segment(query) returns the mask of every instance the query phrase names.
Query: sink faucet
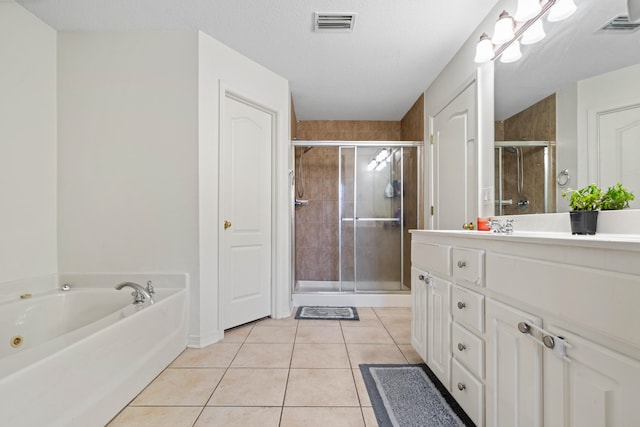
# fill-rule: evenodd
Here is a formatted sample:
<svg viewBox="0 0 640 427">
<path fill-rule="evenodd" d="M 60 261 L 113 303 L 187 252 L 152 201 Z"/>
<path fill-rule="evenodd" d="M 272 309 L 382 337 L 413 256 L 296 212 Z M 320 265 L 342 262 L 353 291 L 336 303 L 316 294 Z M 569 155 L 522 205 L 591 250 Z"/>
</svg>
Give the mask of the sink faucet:
<svg viewBox="0 0 640 427">
<path fill-rule="evenodd" d="M 115 286 L 115 289 L 120 290 L 125 287 L 129 287 L 134 290 L 131 295 L 134 297 L 134 304 L 143 304 L 148 299 L 152 305 L 154 301 L 152 296 L 145 288 L 138 284 L 131 282 L 123 282 Z"/>
</svg>

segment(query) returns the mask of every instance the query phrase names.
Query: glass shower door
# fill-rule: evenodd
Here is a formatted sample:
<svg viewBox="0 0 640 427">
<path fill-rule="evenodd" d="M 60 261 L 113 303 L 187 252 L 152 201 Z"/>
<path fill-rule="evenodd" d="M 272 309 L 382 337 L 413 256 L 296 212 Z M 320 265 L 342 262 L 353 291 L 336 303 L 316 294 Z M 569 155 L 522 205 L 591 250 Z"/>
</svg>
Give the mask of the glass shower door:
<svg viewBox="0 0 640 427">
<path fill-rule="evenodd" d="M 364 147 L 340 147 L 340 282 L 342 291 L 366 292 L 373 291 L 402 291 L 403 275 L 403 231 L 402 227 L 403 209 L 403 147 Z"/>
</svg>

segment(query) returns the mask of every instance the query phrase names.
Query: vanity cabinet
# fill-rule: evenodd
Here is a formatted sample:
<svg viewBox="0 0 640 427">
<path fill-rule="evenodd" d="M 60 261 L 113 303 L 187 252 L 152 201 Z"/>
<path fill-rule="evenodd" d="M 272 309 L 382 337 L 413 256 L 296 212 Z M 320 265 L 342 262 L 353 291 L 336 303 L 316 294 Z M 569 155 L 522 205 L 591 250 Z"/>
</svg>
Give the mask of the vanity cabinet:
<svg viewBox="0 0 640 427">
<path fill-rule="evenodd" d="M 451 319 L 450 308 L 450 294 L 451 282 L 436 276 L 430 276 L 427 288 L 428 297 L 427 302 L 427 364 L 443 385 L 448 389 L 450 388 L 450 369 L 451 361 L 450 338 Z"/>
<path fill-rule="evenodd" d="M 530 337 L 539 337 L 537 330 L 524 333 L 519 329 L 531 324 L 541 326 L 541 320 L 537 317 L 489 298 L 486 305 L 487 341 L 486 422 L 488 426 L 507 426 L 533 427 L 542 425 L 542 350 L 539 344 Z"/>
<path fill-rule="evenodd" d="M 412 320 L 421 324 L 412 325 L 412 344 L 414 348 L 428 364 L 443 385 L 448 389 L 450 388 L 451 350 L 450 352 L 451 321 L 450 304 L 452 247 L 448 245 L 437 245 L 419 242 L 412 242 L 412 298 L 414 311 L 417 307 L 423 308 L 424 312 L 420 314 L 414 313 Z"/>
<path fill-rule="evenodd" d="M 413 347 L 423 360 L 427 360 L 427 345 L 426 341 L 427 337 L 427 281 L 428 273 L 412 266 L 411 273 L 412 316 L 411 329 L 411 342 Z"/>
<path fill-rule="evenodd" d="M 564 338 L 571 344 L 571 348 L 567 349 L 568 359 L 564 360 L 554 356 L 551 352 L 544 352 L 544 390 L 545 426 L 579 427 L 586 426 L 640 426 L 640 417 L 638 413 L 638 401 L 640 382 L 640 361 L 634 359 L 585 339 L 564 329 L 548 326 L 549 331 Z"/>
<path fill-rule="evenodd" d="M 413 315 L 414 322 L 426 322 L 426 364 L 442 379 L 455 399 L 478 426 L 640 427 L 640 412 L 637 407 L 640 385 L 640 312 L 636 307 L 640 297 L 640 238 L 629 241 L 619 236 L 580 237 L 563 234 L 508 236 L 491 233 L 446 231 L 414 231 L 411 245 L 427 245 L 431 250 L 423 251 L 422 255 L 439 253 L 432 248 L 451 248 L 450 275 L 444 265 L 439 275 L 429 274 L 436 279 L 425 282 L 424 290 L 416 288 L 416 294 L 426 291 L 426 301 L 419 307 L 426 310 L 425 315 Z M 414 259 L 428 273 L 434 259 Z M 450 323 L 446 323 L 446 311 L 443 306 L 448 296 Z M 448 330 L 450 339 L 448 345 L 445 337 Z"/>
</svg>

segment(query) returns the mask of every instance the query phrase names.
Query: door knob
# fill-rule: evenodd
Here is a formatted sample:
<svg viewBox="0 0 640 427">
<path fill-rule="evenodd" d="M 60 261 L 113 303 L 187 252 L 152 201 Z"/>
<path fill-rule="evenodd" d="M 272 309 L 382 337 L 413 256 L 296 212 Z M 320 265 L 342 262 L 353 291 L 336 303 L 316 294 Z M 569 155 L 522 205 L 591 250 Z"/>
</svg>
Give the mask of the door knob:
<svg viewBox="0 0 640 427">
<path fill-rule="evenodd" d="M 225 220 L 223 224 L 225 230 L 231 227 L 232 225 L 231 221 Z"/>
</svg>

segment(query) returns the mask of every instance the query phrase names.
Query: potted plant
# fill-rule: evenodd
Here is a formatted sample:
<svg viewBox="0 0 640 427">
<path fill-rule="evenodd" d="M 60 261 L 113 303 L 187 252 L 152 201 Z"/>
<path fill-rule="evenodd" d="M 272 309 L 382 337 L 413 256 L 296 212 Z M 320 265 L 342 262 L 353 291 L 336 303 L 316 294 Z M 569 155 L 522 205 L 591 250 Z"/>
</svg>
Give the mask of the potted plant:
<svg viewBox="0 0 640 427">
<path fill-rule="evenodd" d="M 613 186 L 608 188 L 602 197 L 601 206 L 602 210 L 618 210 L 629 207 L 629 202 L 635 199 L 634 195 L 622 186 L 621 183 L 618 183 Z"/>
<path fill-rule="evenodd" d="M 601 206 L 603 193 L 599 186 L 591 184 L 578 190 L 566 189 L 561 195 L 569 200 L 569 204 L 572 210 L 570 214 L 571 228 L 572 234 L 591 235 L 596 234 L 598 210 Z"/>
</svg>

